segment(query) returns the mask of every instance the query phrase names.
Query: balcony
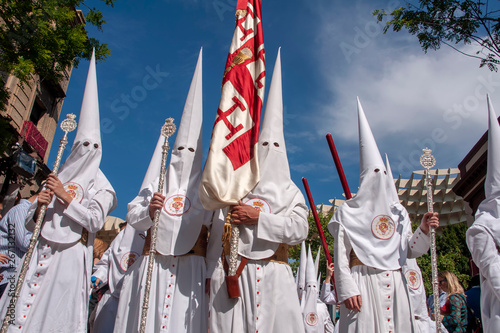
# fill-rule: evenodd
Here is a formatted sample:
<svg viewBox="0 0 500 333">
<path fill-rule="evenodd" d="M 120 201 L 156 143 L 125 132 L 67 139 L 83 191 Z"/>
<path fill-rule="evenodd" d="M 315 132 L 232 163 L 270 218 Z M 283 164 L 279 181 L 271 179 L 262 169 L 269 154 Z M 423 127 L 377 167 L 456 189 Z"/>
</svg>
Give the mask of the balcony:
<svg viewBox="0 0 500 333">
<path fill-rule="evenodd" d="M 48 147 L 48 142 L 38 130 L 36 126 L 33 122 L 29 121 L 24 121 L 23 127 L 21 133 L 24 133 L 24 140 L 34 148 L 42 159 L 44 158 Z"/>
</svg>

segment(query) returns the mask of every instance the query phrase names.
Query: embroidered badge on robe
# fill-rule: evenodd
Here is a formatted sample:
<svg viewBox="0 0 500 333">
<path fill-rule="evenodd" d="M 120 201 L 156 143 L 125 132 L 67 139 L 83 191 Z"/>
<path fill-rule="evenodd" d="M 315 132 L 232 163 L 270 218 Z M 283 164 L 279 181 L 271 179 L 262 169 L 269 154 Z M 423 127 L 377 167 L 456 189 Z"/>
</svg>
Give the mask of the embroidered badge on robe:
<svg viewBox="0 0 500 333">
<path fill-rule="evenodd" d="M 379 215 L 374 218 L 371 225 L 373 234 L 378 238 L 384 240 L 390 239 L 394 234 L 395 230 L 395 224 L 394 222 L 389 216 L 385 215 Z"/>
<path fill-rule="evenodd" d="M 165 202 L 164 208 L 167 213 L 171 215 L 178 216 L 182 215 L 188 212 L 191 206 L 191 203 L 188 197 L 181 195 L 178 195 L 180 194 L 169 197 Z"/>
<path fill-rule="evenodd" d="M 410 269 L 405 273 L 405 277 L 407 281 L 408 287 L 414 290 L 420 289 L 419 288 L 421 284 L 421 279 L 420 275 L 417 271 L 413 269 Z"/>
<path fill-rule="evenodd" d="M 74 200 L 79 203 L 81 202 L 84 196 L 84 192 L 82 186 L 77 183 L 73 182 L 68 182 L 63 185 L 65 190 L 72 198 Z"/>
<path fill-rule="evenodd" d="M 312 312 L 310 313 L 308 313 L 305 318 L 306 323 L 310 326 L 314 326 L 318 324 L 318 315 L 316 313 Z"/>
<path fill-rule="evenodd" d="M 271 209 L 269 204 L 265 201 L 259 198 L 254 198 L 245 202 L 246 205 L 250 205 L 251 206 L 255 209 L 261 212 L 270 213 L 271 213 Z"/>
<path fill-rule="evenodd" d="M 122 257 L 120 261 L 120 268 L 121 266 L 122 270 L 127 271 L 129 267 L 135 263 L 135 262 L 140 256 L 138 253 L 134 252 L 129 252 L 122 256 Z"/>
</svg>

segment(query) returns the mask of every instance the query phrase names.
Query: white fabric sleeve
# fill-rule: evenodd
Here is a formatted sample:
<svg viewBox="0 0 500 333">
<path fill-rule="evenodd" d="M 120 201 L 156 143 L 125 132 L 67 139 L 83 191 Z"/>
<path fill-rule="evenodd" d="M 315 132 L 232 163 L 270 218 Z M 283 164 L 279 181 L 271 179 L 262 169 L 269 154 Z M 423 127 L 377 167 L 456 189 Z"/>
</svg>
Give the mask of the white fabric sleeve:
<svg viewBox="0 0 500 333">
<path fill-rule="evenodd" d="M 343 226 L 337 223 L 333 223 L 328 229 L 331 230 L 335 240 L 334 245 L 334 270 L 337 293 L 338 303 L 341 303 L 353 296 L 360 295 L 360 292 L 356 283 L 351 274 L 351 270 L 349 266 L 350 254 L 352 247 L 346 233 L 345 232 Z"/>
<path fill-rule="evenodd" d="M 25 226 L 28 231 L 33 232 L 33 229 L 34 231 L 36 221 L 33 219 L 36 217 L 34 217 L 36 210 L 38 206 L 38 199 L 36 198 L 34 202 L 31 205 L 27 213 L 27 215 L 25 221 Z"/>
<path fill-rule="evenodd" d="M 295 206 L 290 216 L 283 216 L 260 212 L 257 227 L 257 237 L 260 239 L 276 243 L 285 243 L 292 246 L 301 243 L 307 237 L 308 231 L 308 223 L 307 218 L 308 214 L 308 210 L 304 203 L 298 202 Z"/>
<path fill-rule="evenodd" d="M 408 251 L 407 258 L 417 258 L 428 252 L 430 245 L 430 236 L 425 234 L 420 228 L 416 229 L 414 234 L 408 233 Z"/>
<path fill-rule="evenodd" d="M 331 319 L 331 317 L 327 307 L 325 304 L 318 302 L 317 305 L 317 309 L 318 313 L 320 316 L 320 318 L 323 318 L 323 327 L 319 327 L 320 331 L 322 332 L 329 333 L 333 333 L 335 328 Z"/>
<path fill-rule="evenodd" d="M 484 280 L 480 283 L 486 282 L 490 285 L 490 289 L 499 301 L 500 299 L 500 255 L 493 237 L 485 227 L 473 224 L 467 231 L 466 236 L 466 240 L 475 264 L 477 265 Z"/>
<path fill-rule="evenodd" d="M 105 189 L 101 189 L 94 195 L 87 208 L 73 200 L 66 208 L 63 214 L 86 229 L 90 233 L 95 233 L 102 229 L 105 220 L 108 214 L 116 205 L 116 198 L 114 192 Z"/>
<path fill-rule="evenodd" d="M 324 318 L 326 318 L 324 324 L 324 332 L 327 333 L 334 333 L 335 329 L 335 327 L 329 315 L 329 313 L 327 310 L 328 315 Z"/>
<path fill-rule="evenodd" d="M 111 252 L 112 248 L 111 245 L 104 253 L 101 258 L 100 261 L 95 264 L 93 269 L 94 269 L 92 276 L 94 276 L 97 278 L 104 284 L 108 283 L 109 263 L 110 256 L 113 254 Z"/>
<path fill-rule="evenodd" d="M 333 304 L 337 305 L 337 297 L 336 299 L 335 291 L 331 289 L 331 284 L 323 283 L 320 294 L 320 300 L 326 304 L 333 305 Z"/>
<path fill-rule="evenodd" d="M 133 201 L 128 204 L 128 210 L 127 214 L 126 219 L 131 226 L 140 231 L 146 231 L 152 227 L 153 222 L 149 215 L 149 204 L 151 200 L 153 195 L 152 188 L 152 183 L 148 188 L 142 191 Z"/>
<path fill-rule="evenodd" d="M 221 257 L 223 246 L 222 239 L 223 229 L 225 221 L 224 216 L 225 216 L 221 209 L 211 213 L 213 214 L 207 248 L 206 263 L 207 261 L 207 278 L 211 278 L 211 277 L 217 266 L 218 261 Z"/>
</svg>

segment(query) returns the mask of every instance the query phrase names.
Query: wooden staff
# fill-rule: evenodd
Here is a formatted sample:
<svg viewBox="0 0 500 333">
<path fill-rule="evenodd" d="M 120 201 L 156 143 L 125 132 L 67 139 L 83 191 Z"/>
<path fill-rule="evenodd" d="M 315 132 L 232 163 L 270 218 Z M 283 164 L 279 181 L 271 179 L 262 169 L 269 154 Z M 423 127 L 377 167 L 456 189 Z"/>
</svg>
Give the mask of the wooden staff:
<svg viewBox="0 0 500 333">
<path fill-rule="evenodd" d="M 305 188 L 308 199 L 313 215 L 319 234 L 321 241 L 322 246 L 324 250 L 328 265 L 332 264 L 332 261 L 326 240 L 316 208 L 312 196 L 306 177 L 302 177 L 302 181 Z M 336 276 L 332 275 L 332 284 L 334 289 L 335 297 L 337 298 L 336 286 L 335 281 L 335 277 Z"/>
<path fill-rule="evenodd" d="M 145 333 L 149 304 L 149 300 L 154 260 L 155 260 L 157 235 L 159 221 L 161 209 L 156 209 L 154 216 L 153 225 L 150 229 L 151 233 L 151 239 L 147 272 L 147 276 L 142 309 L 140 327 L 140 333 Z M 173 122 L 174 118 L 168 118 L 162 127 L 161 134 L 165 137 L 165 141 L 162 147 L 163 151 L 162 152 L 161 169 L 159 179 L 158 190 L 156 191 L 163 194 L 164 186 L 166 167 L 166 162 L 169 148 L 168 138 L 175 132 L 176 128 L 175 124 Z"/>
<path fill-rule="evenodd" d="M 345 174 L 338 155 L 332 136 L 329 132 L 326 136 L 326 137 L 334 162 L 336 166 L 341 183 L 347 200 L 352 198 L 352 195 L 346 179 Z"/>
<path fill-rule="evenodd" d="M 430 231 L 431 246 L 430 244 L 431 257 L 432 277 L 432 281 L 434 301 L 434 307 L 436 330 L 437 333 L 441 333 L 441 320 L 440 311 L 438 274 L 437 259 L 436 245 L 435 228 L 431 226 Z M 430 173 L 430 168 L 434 167 L 436 163 L 435 158 L 431 154 L 432 150 L 426 148 L 422 150 L 424 154 L 421 156 L 420 161 L 421 165 L 425 168 L 426 174 L 427 202 L 429 212 L 433 212 L 433 196 L 432 179 Z"/>
<path fill-rule="evenodd" d="M 1 330 L 2 333 L 6 333 L 10 324 L 11 318 L 14 320 L 17 301 L 26 276 L 27 271 L 32 257 L 33 252 L 37 242 L 46 213 L 47 205 L 43 204 L 40 209 L 38 214 L 33 232 L 28 249 L 25 255 L 24 259 L 15 288 L 14 294 L 10 300 L 6 315 L 3 322 Z M 63 153 L 67 143 L 68 143 L 67 137 L 68 133 L 76 129 L 77 125 L 76 120 L 75 122 L 76 115 L 72 114 L 68 114 L 66 119 L 62 121 L 60 127 L 64 132 L 63 138 L 61 139 L 57 155 L 54 164 L 52 173 L 57 176 L 59 167 L 61 163 Z"/>
<path fill-rule="evenodd" d="M 307 179 L 303 176 L 302 180 L 307 196 L 313 215 L 319 234 L 321 241 L 322 247 L 323 247 L 328 264 L 332 264 L 332 261 L 326 240 L 321 224 L 312 196 L 308 183 Z"/>
</svg>

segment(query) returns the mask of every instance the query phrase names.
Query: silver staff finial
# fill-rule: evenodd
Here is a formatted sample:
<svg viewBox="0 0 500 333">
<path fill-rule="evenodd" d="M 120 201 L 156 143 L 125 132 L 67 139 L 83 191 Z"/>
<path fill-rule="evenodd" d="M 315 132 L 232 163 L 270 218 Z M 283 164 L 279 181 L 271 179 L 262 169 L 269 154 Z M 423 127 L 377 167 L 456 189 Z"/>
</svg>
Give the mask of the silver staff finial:
<svg viewBox="0 0 500 333">
<path fill-rule="evenodd" d="M 424 168 L 428 170 L 436 165 L 436 161 L 433 155 L 431 155 L 432 150 L 428 148 L 426 148 L 422 150 L 424 154 L 420 157 L 420 163 Z"/>
<path fill-rule="evenodd" d="M 60 128 L 65 132 L 67 133 L 71 132 L 76 129 L 77 125 L 77 123 L 75 120 L 76 116 L 77 115 L 69 113 L 71 114 L 67 114 L 67 118 L 61 122 Z"/>
<path fill-rule="evenodd" d="M 167 138 L 174 134 L 176 127 L 174 123 L 174 119 L 172 118 L 168 118 L 165 120 L 165 124 L 162 126 L 161 130 L 161 134 Z"/>
</svg>

